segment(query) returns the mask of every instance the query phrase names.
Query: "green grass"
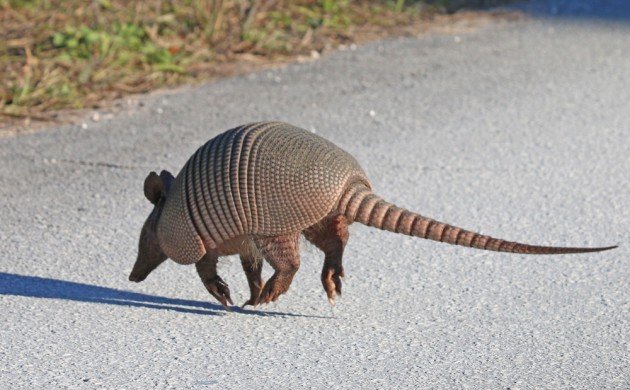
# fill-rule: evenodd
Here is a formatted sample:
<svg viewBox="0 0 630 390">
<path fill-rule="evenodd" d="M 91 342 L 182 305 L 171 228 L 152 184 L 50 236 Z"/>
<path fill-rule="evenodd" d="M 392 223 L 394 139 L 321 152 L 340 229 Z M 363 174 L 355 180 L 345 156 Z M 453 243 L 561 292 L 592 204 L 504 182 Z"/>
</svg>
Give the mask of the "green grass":
<svg viewBox="0 0 630 390">
<path fill-rule="evenodd" d="M 437 9 L 419 1 L 281 0 L 155 0 L 139 1 L 105 0 L 0 0 L 0 118 L 47 118 L 56 110 L 67 108 L 91 108 L 104 106 L 113 99 L 129 94 L 145 92 L 156 88 L 209 79 L 229 73 L 230 65 L 246 54 L 263 62 L 271 62 L 355 40 L 362 28 L 385 30 L 414 23 Z"/>
</svg>

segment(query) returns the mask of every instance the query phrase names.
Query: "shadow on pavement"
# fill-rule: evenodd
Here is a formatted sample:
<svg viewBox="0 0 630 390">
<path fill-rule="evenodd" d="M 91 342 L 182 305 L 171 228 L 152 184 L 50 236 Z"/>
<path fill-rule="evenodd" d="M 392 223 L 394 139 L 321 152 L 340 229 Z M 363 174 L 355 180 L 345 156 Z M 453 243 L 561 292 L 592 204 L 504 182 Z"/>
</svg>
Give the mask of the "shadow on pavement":
<svg viewBox="0 0 630 390">
<path fill-rule="evenodd" d="M 134 307 L 141 307 L 154 309 L 169 310 L 186 313 L 208 315 L 223 315 L 227 313 L 221 305 L 207 302 L 162 297 L 91 285 L 55 279 L 20 275 L 0 272 L 0 295 L 10 295 L 27 297 L 57 299 Z M 237 313 L 262 316 L 280 316 L 326 318 L 332 318 L 277 312 L 269 312 L 241 309 L 237 307 L 231 310 Z"/>
</svg>

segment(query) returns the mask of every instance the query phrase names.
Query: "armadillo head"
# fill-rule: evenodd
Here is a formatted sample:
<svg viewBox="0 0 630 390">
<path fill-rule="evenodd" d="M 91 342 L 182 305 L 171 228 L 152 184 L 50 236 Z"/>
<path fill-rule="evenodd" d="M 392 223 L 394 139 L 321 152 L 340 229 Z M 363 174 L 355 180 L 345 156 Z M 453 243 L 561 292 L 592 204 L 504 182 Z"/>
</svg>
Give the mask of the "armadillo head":
<svg viewBox="0 0 630 390">
<path fill-rule="evenodd" d="M 140 234 L 138 256 L 131 273 L 129 277 L 130 281 L 138 282 L 142 281 L 167 258 L 160 246 L 156 230 L 157 225 L 169 190 L 174 179 L 173 175 L 167 171 L 162 171 L 159 176 L 154 172 L 150 173 L 145 180 L 144 187 L 144 192 L 147 199 L 155 206 L 143 226 Z"/>
</svg>

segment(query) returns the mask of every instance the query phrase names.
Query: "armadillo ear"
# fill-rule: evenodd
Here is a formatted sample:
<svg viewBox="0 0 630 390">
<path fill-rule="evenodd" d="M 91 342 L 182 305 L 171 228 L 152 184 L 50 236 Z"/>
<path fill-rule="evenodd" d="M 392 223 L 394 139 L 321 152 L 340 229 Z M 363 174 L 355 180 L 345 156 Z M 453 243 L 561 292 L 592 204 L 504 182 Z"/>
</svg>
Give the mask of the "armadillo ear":
<svg viewBox="0 0 630 390">
<path fill-rule="evenodd" d="M 156 204 L 159 200 L 162 194 L 164 187 L 163 181 L 156 173 L 152 171 L 146 178 L 144 184 L 144 193 L 146 197 L 151 203 Z"/>
<path fill-rule="evenodd" d="M 160 174 L 160 177 L 164 185 L 164 193 L 166 194 L 168 193 L 175 178 L 169 171 L 163 170 L 162 170 Z"/>
</svg>

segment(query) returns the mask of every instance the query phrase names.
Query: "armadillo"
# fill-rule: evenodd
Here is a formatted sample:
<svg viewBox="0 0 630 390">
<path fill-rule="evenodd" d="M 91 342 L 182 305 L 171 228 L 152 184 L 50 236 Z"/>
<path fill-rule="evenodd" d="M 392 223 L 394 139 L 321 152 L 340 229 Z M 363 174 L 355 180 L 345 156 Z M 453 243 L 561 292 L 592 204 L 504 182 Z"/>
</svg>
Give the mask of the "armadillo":
<svg viewBox="0 0 630 390">
<path fill-rule="evenodd" d="M 242 306 L 273 302 L 287 291 L 300 265 L 299 238 L 301 234 L 325 254 L 321 280 L 329 301 L 334 304 L 335 295 L 340 295 L 344 273 L 342 262 L 343 252 L 349 237 L 348 226 L 355 222 L 389 231 L 451 244 L 494 251 L 525 254 L 559 254 L 593 252 L 612 249 L 617 246 L 585 248 L 529 245 L 486 236 L 441 222 L 393 205 L 372 192 L 372 184 L 354 157 L 332 143 L 306 130 L 281 122 L 259 122 L 230 129 L 210 140 L 194 153 L 176 177 L 166 171 L 149 173 L 144 184 L 145 197 L 155 205 L 141 230 L 138 258 L 128 279 L 139 282 L 169 257 L 179 264 L 195 264 L 199 275 L 206 288 L 224 307 L 233 304 L 228 285 L 217 275 L 217 261 L 220 256 L 239 254 L 250 287 L 250 297 Z M 262 259 L 266 260 L 274 270 L 272 277 L 264 284 L 261 277 Z"/>
</svg>

